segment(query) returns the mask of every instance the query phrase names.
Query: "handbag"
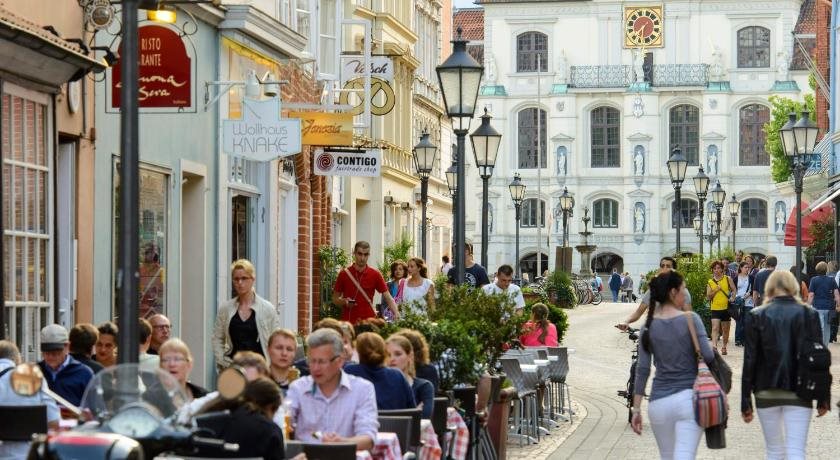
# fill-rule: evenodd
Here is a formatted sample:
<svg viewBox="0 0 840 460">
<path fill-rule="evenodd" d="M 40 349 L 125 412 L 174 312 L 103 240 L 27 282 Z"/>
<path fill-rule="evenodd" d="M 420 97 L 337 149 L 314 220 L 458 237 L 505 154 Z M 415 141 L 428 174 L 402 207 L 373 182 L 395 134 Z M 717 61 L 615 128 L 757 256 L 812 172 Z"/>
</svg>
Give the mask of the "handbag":
<svg viewBox="0 0 840 460">
<path fill-rule="evenodd" d="M 728 303 L 727 311 L 730 317 L 736 321 L 740 321 L 742 309 L 746 303 L 742 297 L 736 296 L 735 300 Z"/>
<path fill-rule="evenodd" d="M 827 347 L 820 342 L 805 338 L 801 344 L 798 359 L 798 366 L 796 390 L 796 395 L 802 399 L 809 401 L 815 400 L 822 401 L 830 399 L 830 389 L 832 378 L 829 370 L 831 363 L 831 354 Z"/>
<path fill-rule="evenodd" d="M 728 408 L 726 394 L 719 383 L 715 379 L 702 357 L 693 318 L 690 312 L 685 312 L 688 326 L 698 361 L 698 371 L 693 388 L 693 403 L 696 423 L 703 428 L 708 428 L 726 423 Z"/>
</svg>

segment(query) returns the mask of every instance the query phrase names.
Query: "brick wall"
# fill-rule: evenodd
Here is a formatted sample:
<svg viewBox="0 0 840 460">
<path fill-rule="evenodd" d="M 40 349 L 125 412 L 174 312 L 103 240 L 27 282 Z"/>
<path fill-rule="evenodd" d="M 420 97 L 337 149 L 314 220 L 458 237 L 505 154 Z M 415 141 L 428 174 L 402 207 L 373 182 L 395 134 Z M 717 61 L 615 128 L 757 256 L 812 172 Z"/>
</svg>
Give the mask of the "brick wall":
<svg viewBox="0 0 840 460">
<path fill-rule="evenodd" d="M 311 330 L 310 316 L 317 321 L 320 304 L 320 273 L 317 255 L 319 246 L 330 244 L 331 239 L 330 228 L 330 198 L 325 177 L 312 175 L 312 146 L 304 145 L 301 153 L 294 156 L 295 176 L 299 194 L 298 211 L 298 323 L 297 328 L 299 333 L 304 334 Z M 290 63 L 282 66 L 279 79 L 288 80 L 288 84 L 282 86 L 282 100 L 288 102 L 318 103 L 320 99 L 322 84 L 316 81 L 298 65 Z"/>
<path fill-rule="evenodd" d="M 831 6 L 823 1 L 816 1 L 815 25 L 816 31 L 816 47 L 815 51 L 816 67 L 825 80 L 829 81 L 830 45 L 830 30 Z M 828 117 L 829 103 L 819 90 L 816 91 L 816 120 L 821 133 L 826 133 L 829 129 L 829 121 Z"/>
</svg>

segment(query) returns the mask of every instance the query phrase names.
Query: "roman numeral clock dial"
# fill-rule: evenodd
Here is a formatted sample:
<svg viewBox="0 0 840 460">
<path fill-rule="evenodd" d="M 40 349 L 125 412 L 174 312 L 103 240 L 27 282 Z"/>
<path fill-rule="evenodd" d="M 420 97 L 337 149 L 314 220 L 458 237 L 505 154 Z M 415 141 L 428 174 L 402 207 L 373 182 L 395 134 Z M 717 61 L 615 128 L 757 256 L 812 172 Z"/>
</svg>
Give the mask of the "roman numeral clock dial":
<svg viewBox="0 0 840 460">
<path fill-rule="evenodd" d="M 634 6 L 632 7 L 625 7 L 624 21 L 625 35 L 625 47 L 659 47 L 663 46 L 663 41 L 662 36 L 663 28 L 662 7 L 658 6 L 642 7 Z"/>
</svg>

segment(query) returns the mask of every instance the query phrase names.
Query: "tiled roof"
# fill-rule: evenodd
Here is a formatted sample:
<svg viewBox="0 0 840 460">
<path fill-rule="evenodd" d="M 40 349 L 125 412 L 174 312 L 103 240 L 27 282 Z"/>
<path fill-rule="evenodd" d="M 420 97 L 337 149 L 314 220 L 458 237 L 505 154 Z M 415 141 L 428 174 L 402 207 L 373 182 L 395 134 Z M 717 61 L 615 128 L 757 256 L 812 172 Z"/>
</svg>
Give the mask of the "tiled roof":
<svg viewBox="0 0 840 460">
<path fill-rule="evenodd" d="M 459 27 L 462 28 L 462 38 L 470 41 L 478 40 L 483 41 L 484 35 L 484 12 L 482 8 L 468 8 L 464 9 L 456 9 L 453 13 L 453 28 L 455 32 Z"/>
<path fill-rule="evenodd" d="M 807 34 L 816 33 L 816 0 L 804 0 L 800 8 L 800 12 L 794 29 L 794 33 L 799 34 Z"/>
<path fill-rule="evenodd" d="M 88 59 L 83 53 L 80 47 L 76 44 L 67 41 L 42 28 L 42 26 L 37 24 L 10 11 L 4 4 L 0 3 L 0 22 L 4 23 L 12 28 L 21 30 L 40 39 L 48 42 L 60 48 Z"/>
</svg>

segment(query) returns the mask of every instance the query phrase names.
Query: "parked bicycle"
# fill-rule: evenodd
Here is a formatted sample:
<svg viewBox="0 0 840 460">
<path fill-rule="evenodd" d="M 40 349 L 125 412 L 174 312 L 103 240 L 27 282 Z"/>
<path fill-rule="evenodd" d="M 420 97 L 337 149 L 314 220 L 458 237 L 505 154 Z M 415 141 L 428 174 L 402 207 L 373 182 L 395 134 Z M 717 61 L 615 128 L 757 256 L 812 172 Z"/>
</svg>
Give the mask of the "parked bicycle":
<svg viewBox="0 0 840 460">
<path fill-rule="evenodd" d="M 598 305 L 602 300 L 601 293 L 593 289 L 593 279 L 578 279 L 574 281 L 574 287 L 578 300 L 578 305 L 584 305 L 589 304 Z"/>
<path fill-rule="evenodd" d="M 636 371 L 638 360 L 638 350 L 639 330 L 630 327 L 621 333 L 627 333 L 630 340 L 633 341 L 634 345 L 632 349 L 630 370 L 629 377 L 627 381 L 625 389 L 616 391 L 619 396 L 625 399 L 628 410 L 628 424 L 632 421 L 632 413 L 634 390 Z"/>
</svg>

